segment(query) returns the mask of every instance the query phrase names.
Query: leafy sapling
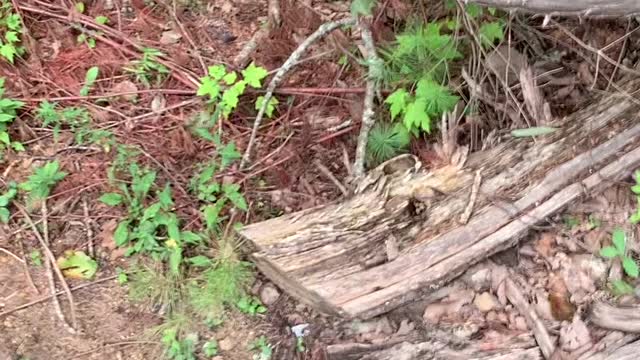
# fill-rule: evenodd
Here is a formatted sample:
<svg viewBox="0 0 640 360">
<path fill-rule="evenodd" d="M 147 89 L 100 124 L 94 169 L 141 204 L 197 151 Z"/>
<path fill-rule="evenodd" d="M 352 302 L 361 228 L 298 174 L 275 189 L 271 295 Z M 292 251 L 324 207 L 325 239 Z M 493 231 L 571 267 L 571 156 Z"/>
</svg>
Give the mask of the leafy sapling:
<svg viewBox="0 0 640 360">
<path fill-rule="evenodd" d="M 33 174 L 28 177 L 28 180 L 18 185 L 19 189 L 25 191 L 27 194 L 27 203 L 29 207 L 33 207 L 36 203 L 44 200 L 48 197 L 51 190 L 57 183 L 66 177 L 67 173 L 60 170 L 60 165 L 58 161 L 54 161 L 46 163 L 41 167 L 36 168 Z"/>
<path fill-rule="evenodd" d="M 623 268 L 626 275 L 633 278 L 637 278 L 639 274 L 639 269 L 637 263 L 631 257 L 626 254 L 626 244 L 627 238 L 625 232 L 620 229 L 615 229 L 612 235 L 612 240 L 613 246 L 609 246 L 603 247 L 600 251 L 600 255 L 605 258 L 612 259 L 616 258 L 620 259 Z"/>
<path fill-rule="evenodd" d="M 160 62 L 160 57 L 165 56 L 162 52 L 153 48 L 144 48 L 142 56 L 140 59 L 132 61 L 124 70 L 133 74 L 137 82 L 140 82 L 147 87 L 151 87 L 153 81 L 153 85 L 159 85 L 163 80 L 168 73 L 169 75 L 169 69 Z"/>
<path fill-rule="evenodd" d="M 249 315 L 253 316 L 267 312 L 267 308 L 262 304 L 258 298 L 251 296 L 244 296 L 236 303 L 236 307 L 242 312 Z"/>
<path fill-rule="evenodd" d="M 10 182 L 7 184 L 7 188 L 4 193 L 0 194 L 0 222 L 5 224 L 9 222 L 10 217 L 10 213 L 9 206 L 11 202 L 17 194 L 17 184 L 14 182 Z"/>
<path fill-rule="evenodd" d="M 92 66 L 94 67 L 89 68 L 85 76 L 85 82 L 83 86 L 80 91 L 80 96 L 87 96 L 89 93 L 99 74 L 99 68 L 96 66 Z"/>
<path fill-rule="evenodd" d="M 6 98 L 4 97 L 5 87 L 4 89 L 5 81 L 4 77 L 0 77 L 0 151 L 1 151 L 9 147 L 17 151 L 23 151 L 24 149 L 23 145 L 19 142 L 11 140 L 8 130 L 9 126 L 17 117 L 17 111 L 24 106 L 24 102 Z"/>
<path fill-rule="evenodd" d="M 273 346 L 269 344 L 267 338 L 263 335 L 256 339 L 250 346 L 250 350 L 254 350 L 256 353 L 252 356 L 253 360 L 270 360 L 272 356 L 273 352 Z"/>
<path fill-rule="evenodd" d="M 12 4 L 11 0 L 0 0 L 0 55 L 12 64 L 14 63 L 16 56 L 21 56 L 25 53 L 25 49 L 21 44 L 20 37 L 23 31 L 23 26 L 22 21 L 19 15 L 15 13 Z"/>
</svg>

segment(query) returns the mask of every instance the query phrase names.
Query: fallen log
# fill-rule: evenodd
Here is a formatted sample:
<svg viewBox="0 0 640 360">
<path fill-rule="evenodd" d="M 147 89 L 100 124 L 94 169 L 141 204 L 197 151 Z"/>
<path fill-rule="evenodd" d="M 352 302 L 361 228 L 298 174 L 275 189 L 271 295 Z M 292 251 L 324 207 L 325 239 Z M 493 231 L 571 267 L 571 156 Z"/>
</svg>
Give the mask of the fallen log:
<svg viewBox="0 0 640 360">
<path fill-rule="evenodd" d="M 640 88 L 640 79 L 632 79 L 621 85 L 628 93 L 604 96 L 591 105 L 552 125 L 558 127 L 557 131 L 534 139 L 506 137 L 491 149 L 471 154 L 463 167 L 450 166 L 429 170 L 424 170 L 414 157 L 401 157 L 373 170 L 359 183 L 354 195 L 341 202 L 324 205 L 247 226 L 238 233 L 254 246 L 252 258 L 263 273 L 286 292 L 321 312 L 352 318 L 369 318 L 420 298 L 441 287 L 477 262 L 514 245 L 531 228 L 583 196 L 592 194 L 625 176 L 640 165 L 640 125 L 637 120 L 640 103 L 630 95 Z M 482 181 L 478 191 L 472 218 L 465 224 L 458 221 L 467 208 L 476 172 L 481 172 Z"/>
<path fill-rule="evenodd" d="M 480 5 L 508 9 L 518 9 L 536 13 L 541 13 L 559 15 L 598 16 L 631 16 L 640 13 L 640 2 L 633 0 L 576 0 L 568 1 L 546 0 L 465 0 L 464 3 L 476 3 Z"/>
</svg>

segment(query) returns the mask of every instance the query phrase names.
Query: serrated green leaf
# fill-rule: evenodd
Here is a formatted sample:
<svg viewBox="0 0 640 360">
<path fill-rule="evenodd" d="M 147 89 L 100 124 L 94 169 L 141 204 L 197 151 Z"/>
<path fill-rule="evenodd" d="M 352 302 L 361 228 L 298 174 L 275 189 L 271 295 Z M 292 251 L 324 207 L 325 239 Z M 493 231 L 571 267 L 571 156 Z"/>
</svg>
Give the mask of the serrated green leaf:
<svg viewBox="0 0 640 360">
<path fill-rule="evenodd" d="M 615 229 L 612 234 L 612 242 L 620 255 L 625 253 L 626 243 L 626 235 L 624 231 L 620 229 Z"/>
<path fill-rule="evenodd" d="M 217 81 L 209 77 L 201 78 L 201 83 L 196 94 L 199 96 L 203 96 L 208 95 L 211 99 L 215 99 L 219 95 L 220 91 L 220 86 Z"/>
<path fill-rule="evenodd" d="M 10 63 L 14 64 L 14 58 L 17 53 L 17 49 L 16 48 L 13 44 L 8 43 L 0 46 L 0 55 L 7 59 Z"/>
<path fill-rule="evenodd" d="M 212 66 L 208 66 L 208 75 L 216 81 L 222 79 L 224 75 L 225 77 L 226 71 L 226 69 L 224 65 L 216 65 Z"/>
<path fill-rule="evenodd" d="M 632 185 L 631 189 L 634 194 L 640 195 L 640 184 L 637 184 L 633 186 Z"/>
<path fill-rule="evenodd" d="M 97 271 L 98 266 L 97 262 L 81 251 L 67 251 L 64 256 L 57 260 L 57 264 L 64 275 L 71 278 L 82 279 L 91 279 Z"/>
<path fill-rule="evenodd" d="M 11 143 L 10 138 L 8 133 L 3 131 L 0 131 L 0 143 L 4 143 L 4 144 L 8 145 Z"/>
<path fill-rule="evenodd" d="M 260 81 L 268 75 L 268 71 L 266 69 L 257 66 L 252 62 L 246 69 L 242 70 L 243 80 L 250 86 L 254 88 L 259 88 L 262 86 Z"/>
<path fill-rule="evenodd" d="M 21 25 L 21 20 L 19 15 L 17 14 L 10 14 L 10 15 L 6 17 L 6 24 L 8 29 L 11 30 L 15 31 L 20 32 L 22 26 Z"/>
<path fill-rule="evenodd" d="M 476 18 L 482 15 L 483 9 L 482 7 L 476 4 L 471 3 L 466 5 L 465 10 L 467 14 L 473 18 Z"/>
<path fill-rule="evenodd" d="M 449 88 L 441 85 L 430 79 L 424 78 L 417 83 L 416 90 L 416 101 L 420 100 L 424 102 L 426 113 L 430 116 L 438 116 L 444 112 L 451 111 L 460 99 L 456 96 L 451 94 Z"/>
<path fill-rule="evenodd" d="M 607 247 L 603 247 L 600 251 L 600 255 L 605 258 L 609 258 L 609 259 L 617 257 L 619 254 L 616 248 L 608 246 Z"/>
<path fill-rule="evenodd" d="M 403 88 L 398 89 L 388 96 L 384 103 L 390 104 L 390 111 L 392 120 L 396 118 L 397 116 L 405 111 L 407 106 L 407 102 L 410 96 L 408 92 Z"/>
<path fill-rule="evenodd" d="M 429 122 L 430 120 L 429 116 L 425 110 L 426 102 L 422 99 L 416 99 L 407 106 L 404 117 L 403 123 L 408 130 L 410 130 L 416 127 L 421 127 L 425 122 Z"/>
<path fill-rule="evenodd" d="M 19 42 L 20 40 L 16 31 L 7 31 L 5 34 L 5 39 L 10 43 Z"/>
<path fill-rule="evenodd" d="M 622 265 L 624 270 L 627 275 L 633 278 L 637 278 L 639 274 L 639 271 L 637 263 L 631 258 L 625 255 L 622 259 Z"/>
<path fill-rule="evenodd" d="M 498 21 L 493 21 L 495 22 L 485 23 L 480 26 L 479 33 L 481 42 L 486 46 L 489 47 L 494 44 L 496 40 L 501 41 L 504 39 L 504 26 L 502 22 Z"/>
<path fill-rule="evenodd" d="M 127 221 L 121 221 L 118 225 L 114 232 L 113 238 L 116 245 L 117 246 L 121 246 L 125 244 L 128 240 L 129 236 L 129 222 Z"/>
<path fill-rule="evenodd" d="M 275 107 L 279 102 L 276 97 L 271 97 L 268 104 L 267 105 L 265 112 L 268 118 L 271 118 L 275 109 Z M 264 102 L 264 96 L 259 96 L 256 101 L 255 105 L 255 109 L 259 111 L 262 107 Z"/>
<path fill-rule="evenodd" d="M 102 195 L 99 199 L 99 200 L 107 205 L 111 206 L 115 206 L 120 205 L 123 201 L 124 199 L 122 195 L 117 193 L 107 193 Z"/>
<path fill-rule="evenodd" d="M 356 16 L 362 15 L 367 16 L 372 15 L 372 11 L 376 4 L 378 0 L 353 0 L 351 4 L 351 15 Z"/>
<path fill-rule="evenodd" d="M 231 72 L 226 74 L 222 79 L 227 85 L 232 85 L 237 79 L 237 73 L 234 71 Z"/>
<path fill-rule="evenodd" d="M 248 211 L 248 207 L 246 201 L 243 196 L 240 192 L 240 186 L 237 184 L 223 184 L 222 189 L 225 195 L 235 206 L 244 211 Z"/>
<path fill-rule="evenodd" d="M 229 141 L 223 148 L 219 150 L 219 152 L 221 159 L 221 168 L 223 169 L 225 168 L 234 161 L 240 159 L 242 156 L 236 148 L 235 143 Z"/>
</svg>

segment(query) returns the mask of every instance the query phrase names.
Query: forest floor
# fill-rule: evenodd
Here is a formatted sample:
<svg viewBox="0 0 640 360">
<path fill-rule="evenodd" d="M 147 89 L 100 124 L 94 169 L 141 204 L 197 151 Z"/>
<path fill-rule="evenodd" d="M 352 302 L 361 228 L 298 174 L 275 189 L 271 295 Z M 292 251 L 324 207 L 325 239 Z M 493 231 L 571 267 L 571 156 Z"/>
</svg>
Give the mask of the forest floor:
<svg viewBox="0 0 640 360">
<path fill-rule="evenodd" d="M 171 272 L 185 283 L 199 274 L 198 262 L 240 265 L 245 249 L 242 242 L 224 242 L 234 222 L 248 224 L 341 199 L 341 183 L 351 175 L 362 110 L 366 72 L 356 34 L 342 29 L 313 45 L 276 91 L 275 113 L 258 129 L 258 147 L 248 168 L 240 169 L 237 162 L 247 146 L 256 114 L 255 102 L 274 73 L 304 39 L 325 22 L 350 16 L 349 1 L 280 1 L 281 24 L 260 41 L 244 65 L 235 69 L 233 60 L 271 16 L 266 0 L 160 1 L 0 0 L 0 32 L 7 33 L 9 12 L 22 17 L 21 42 L 25 53 L 12 62 L 0 61 L 0 77 L 5 79 L 2 98 L 22 102 L 6 133 L 20 145 L 0 147 L 0 199 L 16 182 L 20 191 L 11 204 L 0 204 L 11 212 L 6 224 L 0 223 L 0 360 L 9 359 L 325 359 L 327 346 L 344 343 L 385 344 L 435 326 L 491 347 L 517 337 L 524 344 L 534 343 L 525 319 L 507 300 L 495 282 L 507 268 L 524 275 L 537 296 L 536 309 L 554 333 L 575 337 L 565 350 L 569 353 L 598 341 L 607 332 L 593 328 L 585 333 L 573 316 L 592 298 L 611 295 L 610 283 L 615 283 L 622 302 L 636 303 L 633 291 L 635 279 L 623 276 L 621 265 L 598 255 L 618 230 L 624 232 L 631 253 L 640 249 L 638 229 L 628 221 L 637 206 L 631 178 L 553 218 L 513 248 L 480 263 L 445 289 L 434 303 L 414 303 L 368 321 L 350 321 L 324 316 L 281 291 L 255 269 L 215 281 L 222 283 L 238 281 L 241 291 L 231 287 L 231 299 L 220 300 L 225 311 L 200 321 L 177 311 L 186 300 L 175 294 L 194 290 L 160 274 L 145 283 L 137 273 Z M 559 19 L 543 27 L 542 18 L 507 14 L 500 40 L 546 77 L 538 85 L 554 117 L 561 118 L 585 106 L 595 95 L 614 91 L 613 84 L 625 75 L 620 66 L 632 67 L 640 54 L 637 20 L 595 20 Z M 268 71 L 259 87 L 247 87 L 231 115 L 207 128 L 201 126 L 202 113 L 212 105 L 196 93 L 210 66 L 221 64 L 240 72 L 249 61 Z M 486 134 L 523 124 L 511 98 L 496 91 L 492 102 L 484 102 L 461 122 L 460 142 L 479 152 Z M 408 0 L 385 1 L 372 27 L 377 45 L 391 43 L 413 14 L 423 21 L 432 21 L 437 14 L 447 14 L 440 1 L 429 6 Z M 140 214 L 161 198 L 166 185 L 171 189 L 171 199 L 155 220 L 167 228 L 150 235 L 163 241 L 123 239 L 141 246 L 132 256 L 119 242 L 121 219 L 128 218 L 130 236 L 146 218 L 130 218 L 136 206 Z M 62 292 L 59 312 L 51 300 L 51 279 L 55 279 L 57 292 L 65 289 L 48 263 L 47 248 L 56 259 L 71 260 L 73 251 L 90 256 L 73 266 L 93 274 L 64 274 L 74 301 Z M 435 133 L 413 138 L 405 150 L 418 156 L 428 167 L 437 162 Z M 497 90 L 507 67 L 490 54 L 481 68 L 499 68 L 481 82 Z M 149 173 L 155 174 L 137 205 L 124 205 L 122 185 L 135 193 Z M 172 215 L 179 219 L 182 244 L 170 232 Z M 223 162 L 201 179 L 194 181 L 212 159 Z M 466 92 L 461 75 L 449 76 L 457 93 Z M 34 188 L 45 184 L 44 198 L 33 200 Z M 51 167 L 34 179 L 34 171 L 55 163 L 58 168 Z M 209 205 L 226 198 L 223 211 Z M 149 171 L 137 173 L 129 166 L 134 163 Z M 136 299 L 133 293 L 141 289 L 147 299 Z M 616 62 L 612 65 L 594 49 Z M 100 71 L 91 80 L 91 68 Z M 230 203 L 244 211 L 231 211 Z M 173 287 L 161 288 L 166 279 Z M 118 200 L 103 197 L 116 193 Z"/>
</svg>

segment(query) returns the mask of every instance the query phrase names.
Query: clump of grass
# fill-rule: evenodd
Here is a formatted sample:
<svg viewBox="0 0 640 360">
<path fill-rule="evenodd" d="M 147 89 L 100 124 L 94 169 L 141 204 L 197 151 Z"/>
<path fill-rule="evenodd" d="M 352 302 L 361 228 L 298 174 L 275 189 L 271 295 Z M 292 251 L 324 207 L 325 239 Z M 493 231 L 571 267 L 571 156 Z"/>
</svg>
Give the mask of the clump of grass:
<svg viewBox="0 0 640 360">
<path fill-rule="evenodd" d="M 368 160 L 369 166 L 375 166 L 398 155 L 406 150 L 410 142 L 410 134 L 403 125 L 399 123 L 393 124 L 378 122 L 373 128 L 369 135 L 367 147 Z"/>
</svg>

